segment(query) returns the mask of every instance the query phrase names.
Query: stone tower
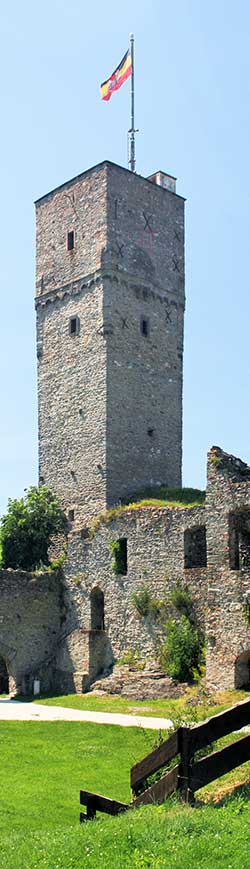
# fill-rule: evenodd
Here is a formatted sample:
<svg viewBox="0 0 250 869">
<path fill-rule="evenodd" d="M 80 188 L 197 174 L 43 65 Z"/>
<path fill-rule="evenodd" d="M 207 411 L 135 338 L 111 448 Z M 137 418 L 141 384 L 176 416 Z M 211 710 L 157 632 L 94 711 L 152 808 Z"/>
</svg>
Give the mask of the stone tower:
<svg viewBox="0 0 250 869">
<path fill-rule="evenodd" d="M 184 199 L 176 194 L 175 179 L 160 171 L 146 179 L 106 160 L 36 201 L 37 241 L 36 289 L 39 432 L 39 483 L 48 485 L 59 497 L 71 520 L 82 521 L 144 487 L 161 484 L 181 486 L 183 331 L 184 307 Z"/>
</svg>

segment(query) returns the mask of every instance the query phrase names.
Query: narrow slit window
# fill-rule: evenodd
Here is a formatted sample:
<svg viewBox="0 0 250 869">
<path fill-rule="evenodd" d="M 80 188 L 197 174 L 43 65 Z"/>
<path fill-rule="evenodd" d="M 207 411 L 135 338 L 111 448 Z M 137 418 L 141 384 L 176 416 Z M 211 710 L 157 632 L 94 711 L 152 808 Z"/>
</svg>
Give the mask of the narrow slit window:
<svg viewBox="0 0 250 869">
<path fill-rule="evenodd" d="M 73 522 L 74 520 L 74 509 L 70 509 L 68 513 L 68 518 L 70 522 Z"/>
<path fill-rule="evenodd" d="M 79 317 L 75 316 L 76 317 L 71 317 L 69 323 L 69 334 L 72 336 L 79 334 L 80 326 L 80 322 Z"/>
<path fill-rule="evenodd" d="M 67 249 L 68 251 L 72 251 L 73 250 L 75 245 L 74 230 L 70 230 L 72 231 L 68 231 L 67 236 Z"/>
<path fill-rule="evenodd" d="M 148 337 L 149 333 L 149 323 L 148 319 L 144 318 L 142 318 L 141 321 L 141 333 L 144 337 Z"/>
</svg>

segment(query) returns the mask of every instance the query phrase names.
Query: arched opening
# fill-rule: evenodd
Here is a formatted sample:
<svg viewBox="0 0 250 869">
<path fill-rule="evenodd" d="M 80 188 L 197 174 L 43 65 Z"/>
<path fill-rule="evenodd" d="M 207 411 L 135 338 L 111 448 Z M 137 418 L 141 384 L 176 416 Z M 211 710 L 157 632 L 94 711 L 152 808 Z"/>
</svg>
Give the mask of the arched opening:
<svg viewBox="0 0 250 869">
<path fill-rule="evenodd" d="M 91 630 L 97 630 L 104 631 L 105 627 L 104 620 L 104 594 L 98 586 L 92 589 L 90 598 L 91 604 Z"/>
<path fill-rule="evenodd" d="M 0 695 L 3 694 L 8 694 L 9 692 L 9 676 L 7 668 L 6 663 L 3 657 L 0 656 Z"/>
<path fill-rule="evenodd" d="M 235 688 L 249 687 L 250 683 L 250 650 L 247 650 L 240 655 L 236 660 L 235 665 Z"/>
</svg>

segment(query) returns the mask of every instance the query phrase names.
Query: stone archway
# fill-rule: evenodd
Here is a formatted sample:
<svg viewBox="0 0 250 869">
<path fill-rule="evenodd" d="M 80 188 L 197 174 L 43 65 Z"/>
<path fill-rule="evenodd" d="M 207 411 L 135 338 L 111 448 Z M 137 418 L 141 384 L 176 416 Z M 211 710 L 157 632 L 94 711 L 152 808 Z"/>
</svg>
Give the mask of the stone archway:
<svg viewBox="0 0 250 869">
<path fill-rule="evenodd" d="M 1 656 L 0 657 L 0 695 L 3 694 L 8 694 L 9 692 L 9 675 L 5 659 Z"/>
<path fill-rule="evenodd" d="M 91 591 L 90 597 L 91 613 L 91 631 L 105 631 L 104 612 L 104 595 L 102 591 L 99 587 L 94 587 Z"/>
<path fill-rule="evenodd" d="M 250 683 L 250 649 L 240 654 L 235 662 L 235 688 L 247 687 Z"/>
</svg>

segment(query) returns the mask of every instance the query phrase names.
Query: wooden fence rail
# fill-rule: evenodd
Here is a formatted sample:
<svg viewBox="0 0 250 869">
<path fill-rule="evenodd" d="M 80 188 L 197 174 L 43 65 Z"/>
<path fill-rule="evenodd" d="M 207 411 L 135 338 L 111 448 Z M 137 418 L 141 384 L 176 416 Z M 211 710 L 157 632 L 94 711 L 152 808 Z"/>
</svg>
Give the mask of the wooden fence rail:
<svg viewBox="0 0 250 869">
<path fill-rule="evenodd" d="M 161 803 L 172 793 L 180 791 L 185 802 L 193 802 L 195 791 L 249 760 L 250 760 L 250 735 L 247 735 L 233 743 L 200 759 L 195 760 L 195 754 L 201 749 L 222 737 L 247 726 L 250 722 L 250 700 L 247 700 L 191 728 L 184 726 L 180 727 L 175 731 L 158 747 L 131 768 L 130 781 L 134 800 L 129 804 L 125 804 L 88 791 L 80 790 L 80 804 L 87 806 L 87 812 L 79 814 L 81 822 L 93 818 L 98 810 L 113 815 L 144 804 L 153 803 Z M 171 761 L 179 756 L 179 761 L 173 768 L 166 772 L 156 781 L 150 785 L 149 778 L 163 768 Z"/>
</svg>

